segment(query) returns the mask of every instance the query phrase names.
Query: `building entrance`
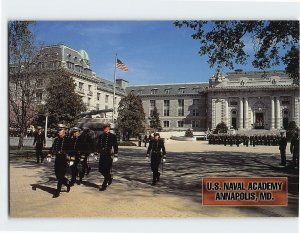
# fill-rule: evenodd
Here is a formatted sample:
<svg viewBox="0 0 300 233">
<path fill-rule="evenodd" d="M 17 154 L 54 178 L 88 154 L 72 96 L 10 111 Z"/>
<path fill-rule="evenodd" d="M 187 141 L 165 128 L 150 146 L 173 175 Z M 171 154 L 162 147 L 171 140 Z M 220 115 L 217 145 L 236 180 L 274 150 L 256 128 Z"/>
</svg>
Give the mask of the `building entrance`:
<svg viewBox="0 0 300 233">
<path fill-rule="evenodd" d="M 253 128 L 258 129 L 264 129 L 264 114 L 262 113 L 255 113 L 255 127 Z"/>
</svg>

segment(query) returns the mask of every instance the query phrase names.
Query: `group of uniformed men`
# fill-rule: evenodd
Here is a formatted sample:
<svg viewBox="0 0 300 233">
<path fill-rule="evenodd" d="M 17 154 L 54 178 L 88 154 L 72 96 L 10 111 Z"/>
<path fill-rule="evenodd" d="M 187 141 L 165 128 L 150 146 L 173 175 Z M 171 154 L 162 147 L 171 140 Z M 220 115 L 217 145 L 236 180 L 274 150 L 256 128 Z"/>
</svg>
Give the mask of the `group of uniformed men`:
<svg viewBox="0 0 300 233">
<path fill-rule="evenodd" d="M 244 144 L 243 145 L 248 147 L 250 145 L 254 147 L 257 145 L 274 146 L 278 146 L 280 137 L 279 135 L 255 135 L 251 136 L 243 135 L 231 135 L 227 134 L 221 135 L 212 135 L 212 134 L 208 136 L 208 140 L 209 144 L 224 144 L 224 146 L 228 145 L 232 146 L 235 145 L 239 147 L 240 144 Z"/>
<path fill-rule="evenodd" d="M 286 166 L 286 155 L 287 139 L 283 132 L 279 135 L 256 135 L 252 136 L 240 135 L 230 135 L 226 134 L 220 135 L 214 135 L 212 134 L 208 136 L 208 144 L 224 144 L 224 146 L 229 145 L 231 146 L 236 145 L 237 147 L 241 144 L 248 147 L 250 142 L 251 146 L 255 147 L 256 145 L 273 146 L 279 146 L 281 157 L 281 161 L 280 165 Z M 293 156 L 292 161 L 294 168 L 299 166 L 298 158 L 299 160 L 299 138 L 298 133 L 295 133 L 292 138 L 290 146 L 290 151 Z"/>
<path fill-rule="evenodd" d="M 52 156 L 55 156 L 54 168 L 57 181 L 57 187 L 53 197 L 54 198 L 59 197 L 63 185 L 67 186 L 67 192 L 69 192 L 71 187 L 76 183 L 80 185 L 85 174 L 89 174 L 90 168 L 88 162 L 89 155 L 95 152 L 99 155 L 99 163 L 98 170 L 103 175 L 104 179 L 102 184 L 99 188 L 100 192 L 106 190 L 108 185 L 112 184 L 113 178 L 111 173 L 112 163 L 118 161 L 118 144 L 116 135 L 110 132 L 110 125 L 108 124 L 103 126 L 103 133 L 97 138 L 97 142 L 95 150 L 90 146 L 94 144 L 88 132 L 89 128 L 84 128 L 82 132 L 81 128 L 75 127 L 70 130 L 70 135 L 66 135 L 66 131 L 67 127 L 63 124 L 59 124 L 57 130 L 57 137 L 55 138 L 46 160 L 50 163 Z M 160 174 L 158 171 L 161 160 L 165 161 L 166 153 L 163 140 L 161 140 L 157 132 L 149 143 L 146 158 L 148 161 L 151 154 L 151 167 L 153 174 L 152 186 L 159 182 Z M 36 147 L 37 163 L 40 156 L 43 162 L 43 155 L 42 150 L 45 145 L 45 138 L 42 133 L 41 127 L 37 127 L 37 134 L 35 135 L 34 144 Z M 71 182 L 66 177 L 66 173 L 69 165 L 71 172 Z M 98 156 L 95 155 L 95 159 L 98 160 Z M 76 179 L 79 175 L 79 180 Z"/>
</svg>

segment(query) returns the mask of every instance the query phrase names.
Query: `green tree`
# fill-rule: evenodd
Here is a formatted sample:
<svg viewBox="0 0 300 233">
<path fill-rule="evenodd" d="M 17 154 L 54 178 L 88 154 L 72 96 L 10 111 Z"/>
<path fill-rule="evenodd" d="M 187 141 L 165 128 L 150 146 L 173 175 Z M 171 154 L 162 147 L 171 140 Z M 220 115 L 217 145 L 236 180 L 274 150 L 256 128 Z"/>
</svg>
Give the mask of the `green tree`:
<svg viewBox="0 0 300 233">
<path fill-rule="evenodd" d="M 299 48 L 297 48 L 293 46 L 289 52 L 285 55 L 284 62 L 287 65 L 285 70 L 294 81 L 295 84 L 299 84 Z"/>
<path fill-rule="evenodd" d="M 228 129 L 227 125 L 223 122 L 222 122 L 218 124 L 217 124 L 216 128 L 213 133 L 215 134 L 222 133 L 227 133 Z"/>
<path fill-rule="evenodd" d="M 145 128 L 145 115 L 141 98 L 139 96 L 135 96 L 133 92 L 132 92 L 127 95 L 128 96 L 123 97 L 119 103 L 118 110 L 117 127 L 119 132 L 124 135 L 127 135 L 127 139 L 131 136 L 135 136 L 140 133 L 144 132 Z"/>
<path fill-rule="evenodd" d="M 159 114 L 156 106 L 155 106 L 151 115 L 150 116 L 150 127 L 156 130 L 157 131 L 159 131 L 161 128 L 161 122 L 159 118 Z"/>
<path fill-rule="evenodd" d="M 193 137 L 193 132 L 190 128 L 188 129 L 187 129 L 185 133 L 185 137 Z"/>
<path fill-rule="evenodd" d="M 248 48 L 249 42 L 253 45 L 254 57 L 252 64 L 255 68 L 264 69 L 277 65 L 286 60 L 286 56 L 294 46 L 297 50 L 299 47 L 299 21 L 175 21 L 174 23 L 177 28 L 186 27 L 193 30 L 192 38 L 200 41 L 200 46 L 199 55 L 208 55 L 208 62 L 211 67 L 216 65 L 220 68 L 224 66 L 234 69 L 234 63 L 237 64 L 245 65 L 249 56 Z M 299 65 L 293 65 L 291 69 L 285 69 L 290 74 L 297 74 L 296 69 Z M 296 63 L 299 64 L 299 59 Z"/>
<path fill-rule="evenodd" d="M 35 65 L 34 59 L 41 48 L 36 43 L 33 33 L 30 31 L 30 27 L 35 23 L 30 21 L 10 21 L 8 24 L 8 49 L 9 71 L 9 88 L 8 92 L 9 94 L 9 125 L 18 131 L 19 139 L 18 148 L 22 150 L 23 144 L 23 140 L 27 130 L 35 116 L 36 96 L 38 72 Z"/>
<path fill-rule="evenodd" d="M 46 76 L 48 80 L 46 91 L 45 108 L 42 108 L 41 111 L 47 111 L 49 115 L 49 127 L 51 128 L 56 127 L 58 123 L 63 123 L 70 126 L 74 124 L 76 120 L 80 118 L 80 113 L 87 109 L 82 99 L 75 91 L 75 84 L 73 80 L 70 76 L 65 70 L 61 68 L 62 69 L 52 70 L 49 74 L 48 72 L 49 77 Z"/>
<path fill-rule="evenodd" d="M 286 136 L 289 141 L 290 141 L 292 137 L 299 129 L 295 121 L 290 121 L 286 130 Z"/>
</svg>

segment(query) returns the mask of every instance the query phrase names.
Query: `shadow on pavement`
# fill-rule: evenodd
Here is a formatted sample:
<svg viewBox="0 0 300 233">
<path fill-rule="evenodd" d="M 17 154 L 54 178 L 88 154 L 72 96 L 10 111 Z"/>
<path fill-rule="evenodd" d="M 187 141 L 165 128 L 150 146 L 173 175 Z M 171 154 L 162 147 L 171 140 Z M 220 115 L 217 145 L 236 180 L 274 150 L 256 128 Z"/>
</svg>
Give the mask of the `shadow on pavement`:
<svg viewBox="0 0 300 233">
<path fill-rule="evenodd" d="M 150 163 L 145 160 L 145 150 L 138 148 L 119 148 L 119 161 L 113 165 L 114 181 L 110 188 L 110 192 L 117 193 L 119 197 L 126 198 L 126 194 L 132 189 L 148 189 L 155 194 L 171 194 L 188 199 L 198 204 L 201 204 L 202 196 L 202 177 L 288 177 L 289 207 L 294 216 L 298 216 L 298 201 L 299 171 L 291 166 L 283 167 L 279 166 L 280 160 L 280 156 L 275 156 L 271 154 L 260 154 L 248 152 L 224 152 L 216 151 L 204 152 L 168 153 L 167 157 L 167 161 L 164 165 L 164 172 L 160 170 L 161 174 L 161 181 L 155 186 L 151 187 L 152 175 L 150 167 Z M 52 194 L 55 189 L 56 184 L 56 180 L 51 178 L 54 174 L 53 161 L 49 164 L 33 164 L 33 161 L 10 160 L 10 164 L 16 168 L 21 168 L 38 169 L 35 174 L 39 179 L 38 183 L 31 186 Z M 97 170 L 98 166 L 98 162 L 90 158 L 90 166 L 93 168 L 88 177 L 84 178 L 82 184 L 92 191 L 98 192 L 99 185 L 101 185 L 103 178 Z M 283 216 L 265 207 L 244 207 L 242 208 L 255 212 L 266 211 L 267 216 Z M 119 183 L 126 183 L 128 190 L 120 190 L 113 186 L 115 181 Z M 280 213 L 280 208 L 287 208 L 285 207 L 272 207 Z M 44 186 L 46 179 L 48 187 Z M 239 207 L 226 207 L 229 208 L 241 208 Z M 293 194 L 297 198 L 292 198 Z"/>
</svg>

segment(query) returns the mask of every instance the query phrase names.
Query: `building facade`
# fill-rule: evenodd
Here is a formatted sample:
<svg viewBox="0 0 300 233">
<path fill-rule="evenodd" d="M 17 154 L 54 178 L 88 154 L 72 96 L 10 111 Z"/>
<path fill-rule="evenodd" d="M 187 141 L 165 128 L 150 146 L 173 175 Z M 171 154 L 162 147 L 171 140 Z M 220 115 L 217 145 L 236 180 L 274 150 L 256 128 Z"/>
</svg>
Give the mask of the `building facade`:
<svg viewBox="0 0 300 233">
<path fill-rule="evenodd" d="M 37 58 L 37 64 L 40 69 L 47 69 L 49 70 L 62 68 L 69 73 L 69 74 L 73 79 L 76 87 L 75 90 L 81 97 L 88 110 L 111 109 L 113 108 L 113 101 L 114 83 L 101 77 L 97 76 L 97 74 L 91 70 L 90 66 L 91 62 L 87 53 L 85 50 L 75 50 L 65 45 L 53 45 L 51 46 L 43 47 Z M 122 97 L 126 95 L 126 89 L 128 82 L 122 79 L 116 79 L 115 98 L 115 119 L 117 116 L 117 106 Z M 37 100 L 42 101 L 45 97 L 45 89 L 47 80 L 43 80 L 41 76 L 41 84 L 39 89 L 36 94 Z M 105 118 L 111 118 L 113 114 L 103 114 L 96 117 Z"/>
<path fill-rule="evenodd" d="M 149 119 L 153 110 L 154 106 L 156 106 L 160 115 L 160 118 L 163 131 L 172 131 L 185 130 L 190 127 L 195 131 L 200 131 L 210 129 L 214 129 L 219 123 L 224 122 L 229 128 L 241 130 L 249 130 L 258 129 L 273 130 L 277 131 L 286 127 L 290 121 L 295 121 L 299 127 L 299 86 L 294 84 L 292 79 L 283 71 L 261 72 L 249 72 L 237 71 L 229 73 L 227 76 L 222 76 L 219 72 L 210 78 L 208 83 L 196 83 L 166 84 L 129 86 L 127 91 L 132 91 L 141 97 L 146 115 L 146 119 L 149 125 Z"/>
<path fill-rule="evenodd" d="M 120 101 L 127 93 L 131 92 L 141 97 L 146 117 L 146 122 L 150 126 L 150 118 L 155 106 L 158 111 L 163 131 L 184 131 L 189 128 L 195 131 L 204 131 L 215 128 L 219 123 L 224 122 L 230 128 L 241 130 L 263 129 L 268 130 L 279 130 L 286 127 L 290 121 L 295 121 L 299 127 L 299 86 L 294 84 L 292 79 L 283 71 L 261 72 L 245 72 L 238 70 L 224 76 L 219 72 L 211 77 L 208 82 L 133 85 L 129 86 L 127 81 L 123 79 L 117 79 L 115 85 L 115 120 L 118 115 L 117 107 Z M 73 78 L 75 85 L 75 91 L 80 95 L 88 110 L 113 109 L 113 103 L 114 83 L 97 75 L 90 67 L 91 62 L 86 51 L 82 50 L 77 51 L 65 45 L 53 45 L 43 48 L 37 56 L 35 64 L 39 70 L 48 70 L 63 69 Z M 45 91 L 47 80 L 40 76 L 36 97 L 38 103 L 45 99 Z M 106 120 L 112 120 L 112 112 L 95 116 Z"/>
<path fill-rule="evenodd" d="M 290 121 L 295 121 L 299 127 L 299 86 L 293 84 L 293 80 L 285 73 L 281 71 L 265 72 L 245 72 L 240 71 L 229 73 L 225 77 L 218 73 L 209 79 L 209 87 L 207 91 L 208 106 L 208 127 L 215 128 L 218 123 L 225 122 L 228 127 L 240 130 L 265 129 L 268 130 L 279 130 L 285 128 Z"/>
<path fill-rule="evenodd" d="M 155 106 L 157 108 L 161 122 L 162 129 L 165 131 L 172 131 L 176 130 L 178 131 L 185 130 L 189 128 L 199 131 L 207 129 L 206 100 L 206 96 L 205 92 L 208 87 L 208 83 L 179 83 L 175 84 L 169 83 L 171 84 L 159 84 L 155 85 L 151 84 L 147 85 L 129 86 L 127 91 L 133 92 L 134 94 L 139 96 L 142 100 L 147 122 L 150 126 L 150 117 Z"/>
</svg>

